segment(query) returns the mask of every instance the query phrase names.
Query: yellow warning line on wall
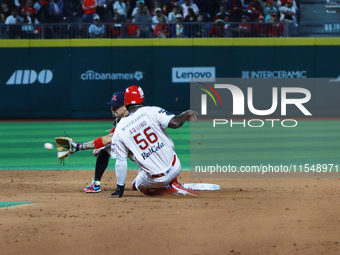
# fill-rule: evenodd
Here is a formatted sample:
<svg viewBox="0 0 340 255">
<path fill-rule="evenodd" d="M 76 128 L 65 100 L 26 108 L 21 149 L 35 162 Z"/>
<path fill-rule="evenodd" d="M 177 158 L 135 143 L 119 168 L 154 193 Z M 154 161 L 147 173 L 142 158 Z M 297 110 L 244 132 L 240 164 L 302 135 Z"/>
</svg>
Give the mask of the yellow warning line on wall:
<svg viewBox="0 0 340 255">
<path fill-rule="evenodd" d="M 295 37 L 293 38 L 178 38 L 160 39 L 156 38 L 150 39 L 49 39 L 41 40 L 37 39 L 33 40 L 20 39 L 14 40 L 0 40 L 0 48 L 17 48 L 40 47 L 134 47 L 157 46 L 234 46 L 332 46 L 332 45 L 336 46 L 340 45 L 340 38 L 324 38 L 302 37 Z"/>
</svg>

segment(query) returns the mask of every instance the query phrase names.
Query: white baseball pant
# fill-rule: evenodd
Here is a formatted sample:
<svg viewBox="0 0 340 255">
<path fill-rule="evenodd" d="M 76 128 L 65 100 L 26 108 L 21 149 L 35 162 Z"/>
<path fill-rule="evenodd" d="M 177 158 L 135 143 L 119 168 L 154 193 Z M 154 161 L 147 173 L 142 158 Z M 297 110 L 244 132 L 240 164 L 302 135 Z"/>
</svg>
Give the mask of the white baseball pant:
<svg viewBox="0 0 340 255">
<path fill-rule="evenodd" d="M 172 166 L 167 170 L 166 169 L 163 176 L 155 178 L 153 177 L 148 173 L 144 171 L 139 170 L 137 176 L 134 181 L 136 189 L 139 190 L 157 188 L 162 188 L 170 183 L 174 178 L 178 177 L 181 171 L 181 164 L 176 154 L 174 155 L 175 159 Z"/>
</svg>

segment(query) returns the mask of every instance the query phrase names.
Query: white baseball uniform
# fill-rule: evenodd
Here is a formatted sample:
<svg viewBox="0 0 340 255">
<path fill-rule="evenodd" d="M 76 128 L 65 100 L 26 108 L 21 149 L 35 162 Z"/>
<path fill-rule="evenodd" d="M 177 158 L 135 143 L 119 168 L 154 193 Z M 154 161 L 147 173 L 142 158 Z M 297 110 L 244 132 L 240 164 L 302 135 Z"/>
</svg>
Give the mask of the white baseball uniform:
<svg viewBox="0 0 340 255">
<path fill-rule="evenodd" d="M 116 129 L 112 138 L 111 154 L 112 158 L 127 159 L 129 150 L 134 154 L 136 163 L 139 167 L 139 171 L 135 181 L 135 185 L 137 189 L 161 188 L 166 185 L 172 180 L 180 174 L 181 166 L 176 154 L 174 150 L 174 146 L 173 142 L 167 134 L 165 130 L 168 126 L 169 121 L 175 116 L 158 107 L 144 106 L 131 113 L 126 117 L 121 119 Z"/>
</svg>

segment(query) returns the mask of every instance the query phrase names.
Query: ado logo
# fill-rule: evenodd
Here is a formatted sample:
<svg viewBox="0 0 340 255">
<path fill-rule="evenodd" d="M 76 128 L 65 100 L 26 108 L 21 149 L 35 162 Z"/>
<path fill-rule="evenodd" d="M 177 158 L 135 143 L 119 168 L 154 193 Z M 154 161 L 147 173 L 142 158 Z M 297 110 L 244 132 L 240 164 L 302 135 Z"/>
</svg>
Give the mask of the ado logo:
<svg viewBox="0 0 340 255">
<path fill-rule="evenodd" d="M 37 80 L 42 84 L 46 84 L 50 82 L 53 78 L 53 73 L 52 71 L 48 69 L 43 69 L 45 70 L 41 70 L 38 74 L 35 70 L 16 70 L 11 76 L 6 83 L 6 85 L 20 85 L 31 84 L 35 82 Z"/>
</svg>

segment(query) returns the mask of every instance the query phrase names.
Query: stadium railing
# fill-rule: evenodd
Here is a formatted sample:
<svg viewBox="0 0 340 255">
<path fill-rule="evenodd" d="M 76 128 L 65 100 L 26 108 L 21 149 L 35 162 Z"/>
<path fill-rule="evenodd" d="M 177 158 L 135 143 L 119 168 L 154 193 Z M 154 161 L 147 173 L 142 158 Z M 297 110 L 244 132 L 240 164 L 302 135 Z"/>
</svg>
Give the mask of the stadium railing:
<svg viewBox="0 0 340 255">
<path fill-rule="evenodd" d="M 255 23 L 257 22 L 241 23 L 231 22 L 229 23 L 217 22 L 197 23 L 192 22 L 188 23 L 174 23 L 158 24 L 145 23 L 141 24 L 131 23 L 100 23 L 94 28 L 95 24 L 81 23 L 59 23 L 53 24 L 49 23 L 41 24 L 18 24 L 12 25 L 0 24 L 0 39 L 69 39 L 76 38 L 80 39 L 85 38 L 154 38 L 198 38 L 221 37 L 295 37 L 307 37 L 311 36 L 315 37 L 340 36 L 340 24 L 312 23 L 305 23 L 301 22 L 297 23 Z M 95 33 L 91 33 L 90 25 Z"/>
</svg>

